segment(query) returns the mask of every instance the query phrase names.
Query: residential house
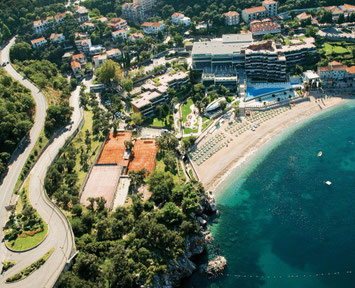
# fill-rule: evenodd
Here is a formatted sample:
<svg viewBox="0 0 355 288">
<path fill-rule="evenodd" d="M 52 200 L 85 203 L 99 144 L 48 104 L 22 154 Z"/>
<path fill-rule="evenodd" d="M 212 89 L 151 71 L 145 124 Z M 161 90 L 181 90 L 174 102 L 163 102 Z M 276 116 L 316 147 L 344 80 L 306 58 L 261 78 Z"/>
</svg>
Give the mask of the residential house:
<svg viewBox="0 0 355 288">
<path fill-rule="evenodd" d="M 98 21 L 104 24 L 107 24 L 108 23 L 108 19 L 106 17 L 102 17 L 96 20 L 98 20 Z"/>
<path fill-rule="evenodd" d="M 82 66 L 85 65 L 86 59 L 85 61 L 85 57 L 83 53 L 79 53 L 81 54 L 76 54 L 72 56 L 72 61 L 79 62 Z"/>
<path fill-rule="evenodd" d="M 191 24 L 191 20 L 190 18 L 185 16 L 184 14 L 180 13 L 175 13 L 171 16 L 171 20 L 173 24 L 184 24 L 185 26 L 189 26 Z"/>
<path fill-rule="evenodd" d="M 111 34 L 112 35 L 112 39 L 115 40 L 120 39 L 118 38 L 126 39 L 127 37 L 127 31 L 122 29 L 122 30 L 113 31 Z"/>
<path fill-rule="evenodd" d="M 355 13 L 355 6 L 353 5 L 348 4 L 344 4 L 344 5 L 339 6 L 340 8 L 343 12 L 345 17 L 346 17 L 350 14 Z"/>
<path fill-rule="evenodd" d="M 239 24 L 240 20 L 240 14 L 236 11 L 231 11 L 224 13 L 225 20 L 225 24 L 229 26 L 234 26 Z"/>
<path fill-rule="evenodd" d="M 262 35 L 269 34 L 281 33 L 281 25 L 276 22 L 271 21 L 271 19 L 270 18 L 266 18 L 262 20 L 254 20 L 250 22 L 250 32 L 251 30 L 253 36 L 258 36 Z"/>
<path fill-rule="evenodd" d="M 99 55 L 95 55 L 93 58 L 93 60 L 95 68 L 97 68 L 101 66 L 107 59 L 107 55 L 105 54 L 101 54 Z"/>
<path fill-rule="evenodd" d="M 133 33 L 127 38 L 131 41 L 134 42 L 138 39 L 143 39 L 144 37 L 145 36 L 141 33 Z"/>
<path fill-rule="evenodd" d="M 258 20 L 263 19 L 267 17 L 273 17 L 277 16 L 277 9 L 278 5 L 276 1 L 270 0 L 265 0 L 262 2 L 262 6 L 260 6 L 244 9 L 242 12 L 242 17 L 244 21 L 248 24 L 253 20 Z"/>
<path fill-rule="evenodd" d="M 82 73 L 81 64 L 79 62 L 73 61 L 71 63 L 71 67 L 74 74 L 77 79 L 81 78 L 81 71 Z"/>
<path fill-rule="evenodd" d="M 95 30 L 95 25 L 93 23 L 87 22 L 85 22 L 81 24 L 81 29 L 84 31 L 90 31 Z"/>
<path fill-rule="evenodd" d="M 92 45 L 89 50 L 89 54 L 91 55 L 95 55 L 100 54 L 105 51 L 105 48 L 101 45 Z"/>
<path fill-rule="evenodd" d="M 113 49 L 111 49 L 106 52 L 107 58 L 112 59 L 117 59 L 121 57 L 121 51 L 119 49 L 115 48 Z"/>
<path fill-rule="evenodd" d="M 50 41 L 57 43 L 64 43 L 66 39 L 65 40 L 65 36 L 61 33 L 59 34 L 55 33 L 52 33 L 50 36 Z"/>
<path fill-rule="evenodd" d="M 88 9 L 86 7 L 82 6 L 76 6 L 75 9 L 75 18 L 76 18 L 78 22 L 84 22 L 89 20 L 90 19 L 88 13 Z"/>
<path fill-rule="evenodd" d="M 332 14 L 332 18 L 333 20 L 337 20 L 338 19 L 340 15 L 344 13 L 343 10 L 342 10 L 337 6 L 330 6 L 326 7 L 323 7 L 324 10 L 331 13 Z"/>
<path fill-rule="evenodd" d="M 143 32 L 147 34 L 156 34 L 160 31 L 164 31 L 165 25 L 163 23 L 157 22 L 145 22 L 142 24 L 143 30 Z"/>
<path fill-rule="evenodd" d="M 348 67 L 347 72 L 347 78 L 352 81 L 355 81 L 355 66 L 350 66 L 352 67 Z"/>
<path fill-rule="evenodd" d="M 42 37 L 35 39 L 31 40 L 32 47 L 35 49 L 39 48 L 47 44 L 47 40 L 43 37 Z"/>
<path fill-rule="evenodd" d="M 114 18 L 107 24 L 111 27 L 113 31 L 125 29 L 127 26 L 127 21 L 121 18 Z"/>
<path fill-rule="evenodd" d="M 144 21 L 145 17 L 142 7 L 136 4 L 132 3 L 124 3 L 122 6 L 122 17 L 128 21 L 129 22 L 134 23 L 137 25 L 142 21 Z"/>
</svg>

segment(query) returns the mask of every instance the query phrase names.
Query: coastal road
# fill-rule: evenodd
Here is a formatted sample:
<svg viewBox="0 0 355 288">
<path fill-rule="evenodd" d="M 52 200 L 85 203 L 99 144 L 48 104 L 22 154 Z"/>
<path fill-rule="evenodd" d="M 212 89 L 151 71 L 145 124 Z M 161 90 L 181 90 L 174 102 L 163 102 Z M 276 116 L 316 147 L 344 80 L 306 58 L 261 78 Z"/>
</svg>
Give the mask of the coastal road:
<svg viewBox="0 0 355 288">
<path fill-rule="evenodd" d="M 25 279 L 20 282 L 11 284 L 6 284 L 6 287 L 53 287 L 67 262 L 73 255 L 76 251 L 74 237 L 69 223 L 66 217 L 47 197 L 43 188 L 43 185 L 46 172 L 60 150 L 64 145 L 66 140 L 75 132 L 84 116 L 83 110 L 80 106 L 79 85 L 70 97 L 70 104 L 74 109 L 70 124 L 56 134 L 52 142 L 38 160 L 34 166 L 30 173 L 29 192 L 29 198 L 33 206 L 48 225 L 48 234 L 44 241 L 36 248 L 24 253 L 14 253 L 7 250 L 4 258 L 9 261 L 15 261 L 16 265 L 5 273 L 0 278 L 0 287 L 4 286 L 6 278 L 15 274 L 41 257 L 52 248 L 55 248 L 54 252 L 44 265 Z M 3 254 L 4 250 L 4 246 L 2 242 L 0 253 Z M 11 196 L 12 188 L 11 191 L 5 191 Z M 21 76 L 19 82 L 23 83 Z M 14 178 L 16 183 L 17 177 Z M 36 91 L 36 86 L 33 90 Z"/>
<path fill-rule="evenodd" d="M 0 188 L 0 222 L 2 228 L 5 223 L 7 214 L 5 208 L 10 202 L 12 193 L 22 169 L 40 134 L 45 121 L 47 103 L 45 95 L 35 86 L 29 81 L 24 79 L 12 66 L 11 64 L 7 64 L 3 69 L 14 79 L 18 81 L 23 85 L 30 90 L 36 104 L 36 111 L 33 125 L 29 133 L 30 142 L 23 152 L 16 150 L 11 157 L 11 164 L 9 165 L 7 173 Z M 1 50 L 0 63 L 6 62 L 10 62 L 9 57 L 9 52 L 11 47 L 15 42 L 15 37 Z M 1 244 L 0 251 L 0 263 L 4 260 L 5 255 L 5 251 L 1 249 L 5 247 Z M 3 240 L 3 234 L 1 228 L 0 236 Z"/>
</svg>

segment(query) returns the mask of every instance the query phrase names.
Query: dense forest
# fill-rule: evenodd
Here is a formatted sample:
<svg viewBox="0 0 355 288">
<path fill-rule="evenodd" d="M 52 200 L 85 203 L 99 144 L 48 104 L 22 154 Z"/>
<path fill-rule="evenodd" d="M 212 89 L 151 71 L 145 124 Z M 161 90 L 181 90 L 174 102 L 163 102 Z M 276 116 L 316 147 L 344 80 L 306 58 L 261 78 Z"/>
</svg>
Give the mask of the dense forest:
<svg viewBox="0 0 355 288">
<path fill-rule="evenodd" d="M 0 127 L 0 174 L 6 170 L 7 165 L 12 153 L 21 140 L 29 131 L 33 123 L 33 118 L 35 111 L 35 103 L 31 95 L 30 91 L 6 74 L 4 70 L 0 68 L 0 120 L 1 118 Z"/>
</svg>

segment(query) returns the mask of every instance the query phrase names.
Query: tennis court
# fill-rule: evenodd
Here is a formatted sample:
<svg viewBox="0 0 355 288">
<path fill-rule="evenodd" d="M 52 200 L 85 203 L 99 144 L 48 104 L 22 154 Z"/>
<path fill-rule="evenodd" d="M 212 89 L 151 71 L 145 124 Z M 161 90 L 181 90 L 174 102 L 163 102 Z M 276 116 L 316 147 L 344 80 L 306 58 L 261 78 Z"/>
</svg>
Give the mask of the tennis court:
<svg viewBox="0 0 355 288">
<path fill-rule="evenodd" d="M 151 174 L 153 172 L 155 168 L 156 156 L 158 149 L 156 142 L 154 139 L 139 139 L 135 141 L 134 148 L 133 147 L 132 153 L 134 157 L 132 161 L 130 162 L 128 167 L 128 171 L 138 171 L 144 168 L 148 170 Z"/>
<path fill-rule="evenodd" d="M 125 160 L 124 162 L 123 156 L 125 151 L 125 147 L 124 142 L 127 141 L 131 141 L 132 136 L 132 132 L 117 132 L 115 136 L 113 132 L 111 132 L 106 142 L 99 158 L 97 162 L 97 164 L 111 164 L 124 165 Z"/>
<path fill-rule="evenodd" d="M 106 201 L 106 207 L 111 209 L 113 202 L 117 187 L 121 174 L 122 166 L 112 165 L 95 165 L 92 170 L 82 193 L 80 201 L 82 205 L 88 206 L 90 203 L 87 198 L 103 197 Z"/>
</svg>

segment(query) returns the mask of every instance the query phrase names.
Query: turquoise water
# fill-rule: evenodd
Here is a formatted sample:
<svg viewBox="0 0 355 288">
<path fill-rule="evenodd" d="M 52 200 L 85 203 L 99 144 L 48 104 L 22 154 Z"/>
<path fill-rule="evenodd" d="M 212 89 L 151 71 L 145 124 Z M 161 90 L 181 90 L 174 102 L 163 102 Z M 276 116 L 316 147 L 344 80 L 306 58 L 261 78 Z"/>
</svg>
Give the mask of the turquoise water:
<svg viewBox="0 0 355 288">
<path fill-rule="evenodd" d="M 210 227 L 215 239 L 213 245 L 208 248 L 208 257 L 223 255 L 227 258 L 228 265 L 224 275 L 215 279 L 209 279 L 197 273 L 183 286 L 188 287 L 238 287 L 247 288 L 262 287 L 272 288 L 276 287 L 299 288 L 340 288 L 355 287 L 355 104 L 351 103 L 336 108 L 323 114 L 293 131 L 289 131 L 287 136 L 280 137 L 270 144 L 245 167 L 234 172 L 224 183 L 217 193 L 217 202 L 221 215 Z M 323 152 L 323 157 L 316 157 L 319 151 Z M 331 187 L 324 183 L 328 180 L 332 182 Z"/>
</svg>

